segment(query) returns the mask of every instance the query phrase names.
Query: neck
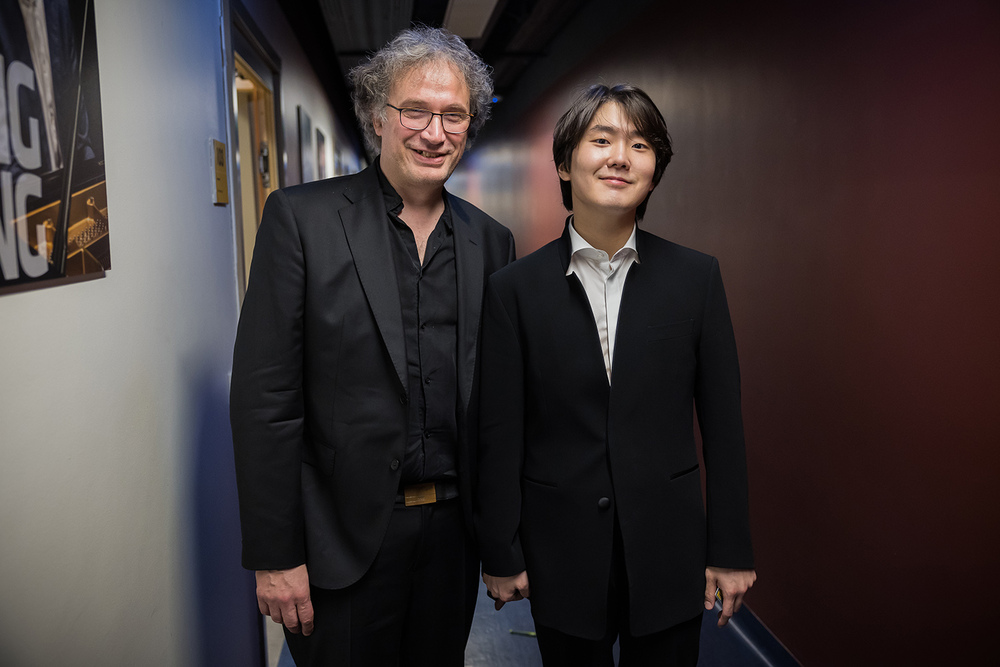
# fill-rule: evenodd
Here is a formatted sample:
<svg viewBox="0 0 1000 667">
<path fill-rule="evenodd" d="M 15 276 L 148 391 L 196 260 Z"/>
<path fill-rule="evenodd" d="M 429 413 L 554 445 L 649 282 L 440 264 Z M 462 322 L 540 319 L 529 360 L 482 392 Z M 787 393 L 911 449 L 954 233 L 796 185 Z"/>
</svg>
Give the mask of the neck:
<svg viewBox="0 0 1000 667">
<path fill-rule="evenodd" d="M 432 217 L 436 219 L 441 213 L 444 206 L 443 195 L 443 188 L 439 188 L 430 192 L 423 191 L 413 192 L 405 192 L 397 190 L 403 201 L 403 212 L 420 217 Z"/>
<path fill-rule="evenodd" d="M 590 245 L 612 256 L 625 245 L 632 233 L 634 227 L 635 213 L 634 209 L 619 216 L 593 215 L 574 213 L 573 225 L 576 230 Z"/>
<path fill-rule="evenodd" d="M 403 202 L 403 218 L 432 218 L 437 219 L 443 210 L 444 204 L 443 195 L 444 189 L 442 184 L 430 187 L 401 187 L 394 182 L 387 173 L 386 178 L 400 196 Z"/>
</svg>

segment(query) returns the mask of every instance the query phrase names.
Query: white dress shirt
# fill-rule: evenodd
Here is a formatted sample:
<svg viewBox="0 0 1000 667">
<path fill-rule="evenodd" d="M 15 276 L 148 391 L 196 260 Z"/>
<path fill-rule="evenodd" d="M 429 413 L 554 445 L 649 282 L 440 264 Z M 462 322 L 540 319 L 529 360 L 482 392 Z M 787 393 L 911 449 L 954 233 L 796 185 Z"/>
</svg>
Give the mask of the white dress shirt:
<svg viewBox="0 0 1000 667">
<path fill-rule="evenodd" d="M 624 284 L 631 265 L 639 260 L 636 248 L 636 225 L 624 246 L 610 258 L 605 251 L 594 248 L 576 231 L 572 221 L 569 226 L 571 257 L 566 275 L 576 274 L 584 288 L 593 312 L 602 347 L 609 384 L 611 383 L 615 337 Z"/>
</svg>

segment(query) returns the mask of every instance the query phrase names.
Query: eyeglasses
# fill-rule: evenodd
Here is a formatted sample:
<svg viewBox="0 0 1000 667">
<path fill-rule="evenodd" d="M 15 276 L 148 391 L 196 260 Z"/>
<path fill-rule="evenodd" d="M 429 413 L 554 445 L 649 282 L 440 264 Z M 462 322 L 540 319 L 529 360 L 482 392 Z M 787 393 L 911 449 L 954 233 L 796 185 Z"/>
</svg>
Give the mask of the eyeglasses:
<svg viewBox="0 0 1000 667">
<path fill-rule="evenodd" d="M 398 111 L 401 125 L 409 130 L 422 131 L 429 126 L 434 116 L 441 116 L 443 130 L 448 133 L 455 134 L 461 134 L 467 131 L 475 114 L 471 114 L 460 112 L 445 112 L 439 113 L 417 108 L 400 108 L 388 103 L 386 105 Z"/>
</svg>

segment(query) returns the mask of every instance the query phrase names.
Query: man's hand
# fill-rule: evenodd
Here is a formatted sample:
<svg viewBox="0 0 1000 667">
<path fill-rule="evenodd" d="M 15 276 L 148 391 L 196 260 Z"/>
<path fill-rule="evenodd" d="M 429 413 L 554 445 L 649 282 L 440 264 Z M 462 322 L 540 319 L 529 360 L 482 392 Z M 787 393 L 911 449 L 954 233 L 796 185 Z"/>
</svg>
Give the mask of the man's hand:
<svg viewBox="0 0 1000 667">
<path fill-rule="evenodd" d="M 726 625 L 731 617 L 740 609 L 744 595 L 752 586 L 756 579 L 756 574 L 754 570 L 720 568 L 707 567 L 706 574 L 705 608 L 710 611 L 714 606 L 716 599 L 716 590 L 720 590 L 722 594 L 722 610 L 719 614 L 718 627 L 722 627 Z"/>
<path fill-rule="evenodd" d="M 487 587 L 489 597 L 495 601 L 495 609 L 499 611 L 505 603 L 528 598 L 530 594 L 528 578 L 525 570 L 519 574 L 506 577 L 495 577 L 484 572 L 482 576 Z"/>
<path fill-rule="evenodd" d="M 307 636 L 313 632 L 314 611 L 311 603 L 309 582 L 306 564 L 287 570 L 268 570 L 256 571 L 256 591 L 259 608 L 262 614 L 270 616 L 274 622 L 284 625 L 290 632 Z"/>
</svg>

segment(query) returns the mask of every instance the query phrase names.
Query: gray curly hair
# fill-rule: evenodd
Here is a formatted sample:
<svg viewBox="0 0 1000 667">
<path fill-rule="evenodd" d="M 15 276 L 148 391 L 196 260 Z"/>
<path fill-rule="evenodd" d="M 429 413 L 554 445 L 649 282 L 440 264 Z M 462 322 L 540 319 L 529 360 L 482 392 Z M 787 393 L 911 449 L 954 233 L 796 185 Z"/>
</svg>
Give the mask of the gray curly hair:
<svg viewBox="0 0 1000 667">
<path fill-rule="evenodd" d="M 461 38 L 445 30 L 423 26 L 416 26 L 401 32 L 365 62 L 351 69 L 347 75 L 353 87 L 352 97 L 355 112 L 363 131 L 366 144 L 375 156 L 381 152 L 381 139 L 375 132 L 373 124 L 376 117 L 385 122 L 388 97 L 392 84 L 413 68 L 428 61 L 448 61 L 463 75 L 470 94 L 470 113 L 474 115 L 467 133 L 466 151 L 489 116 L 493 92 L 491 68 L 469 48 Z"/>
</svg>

